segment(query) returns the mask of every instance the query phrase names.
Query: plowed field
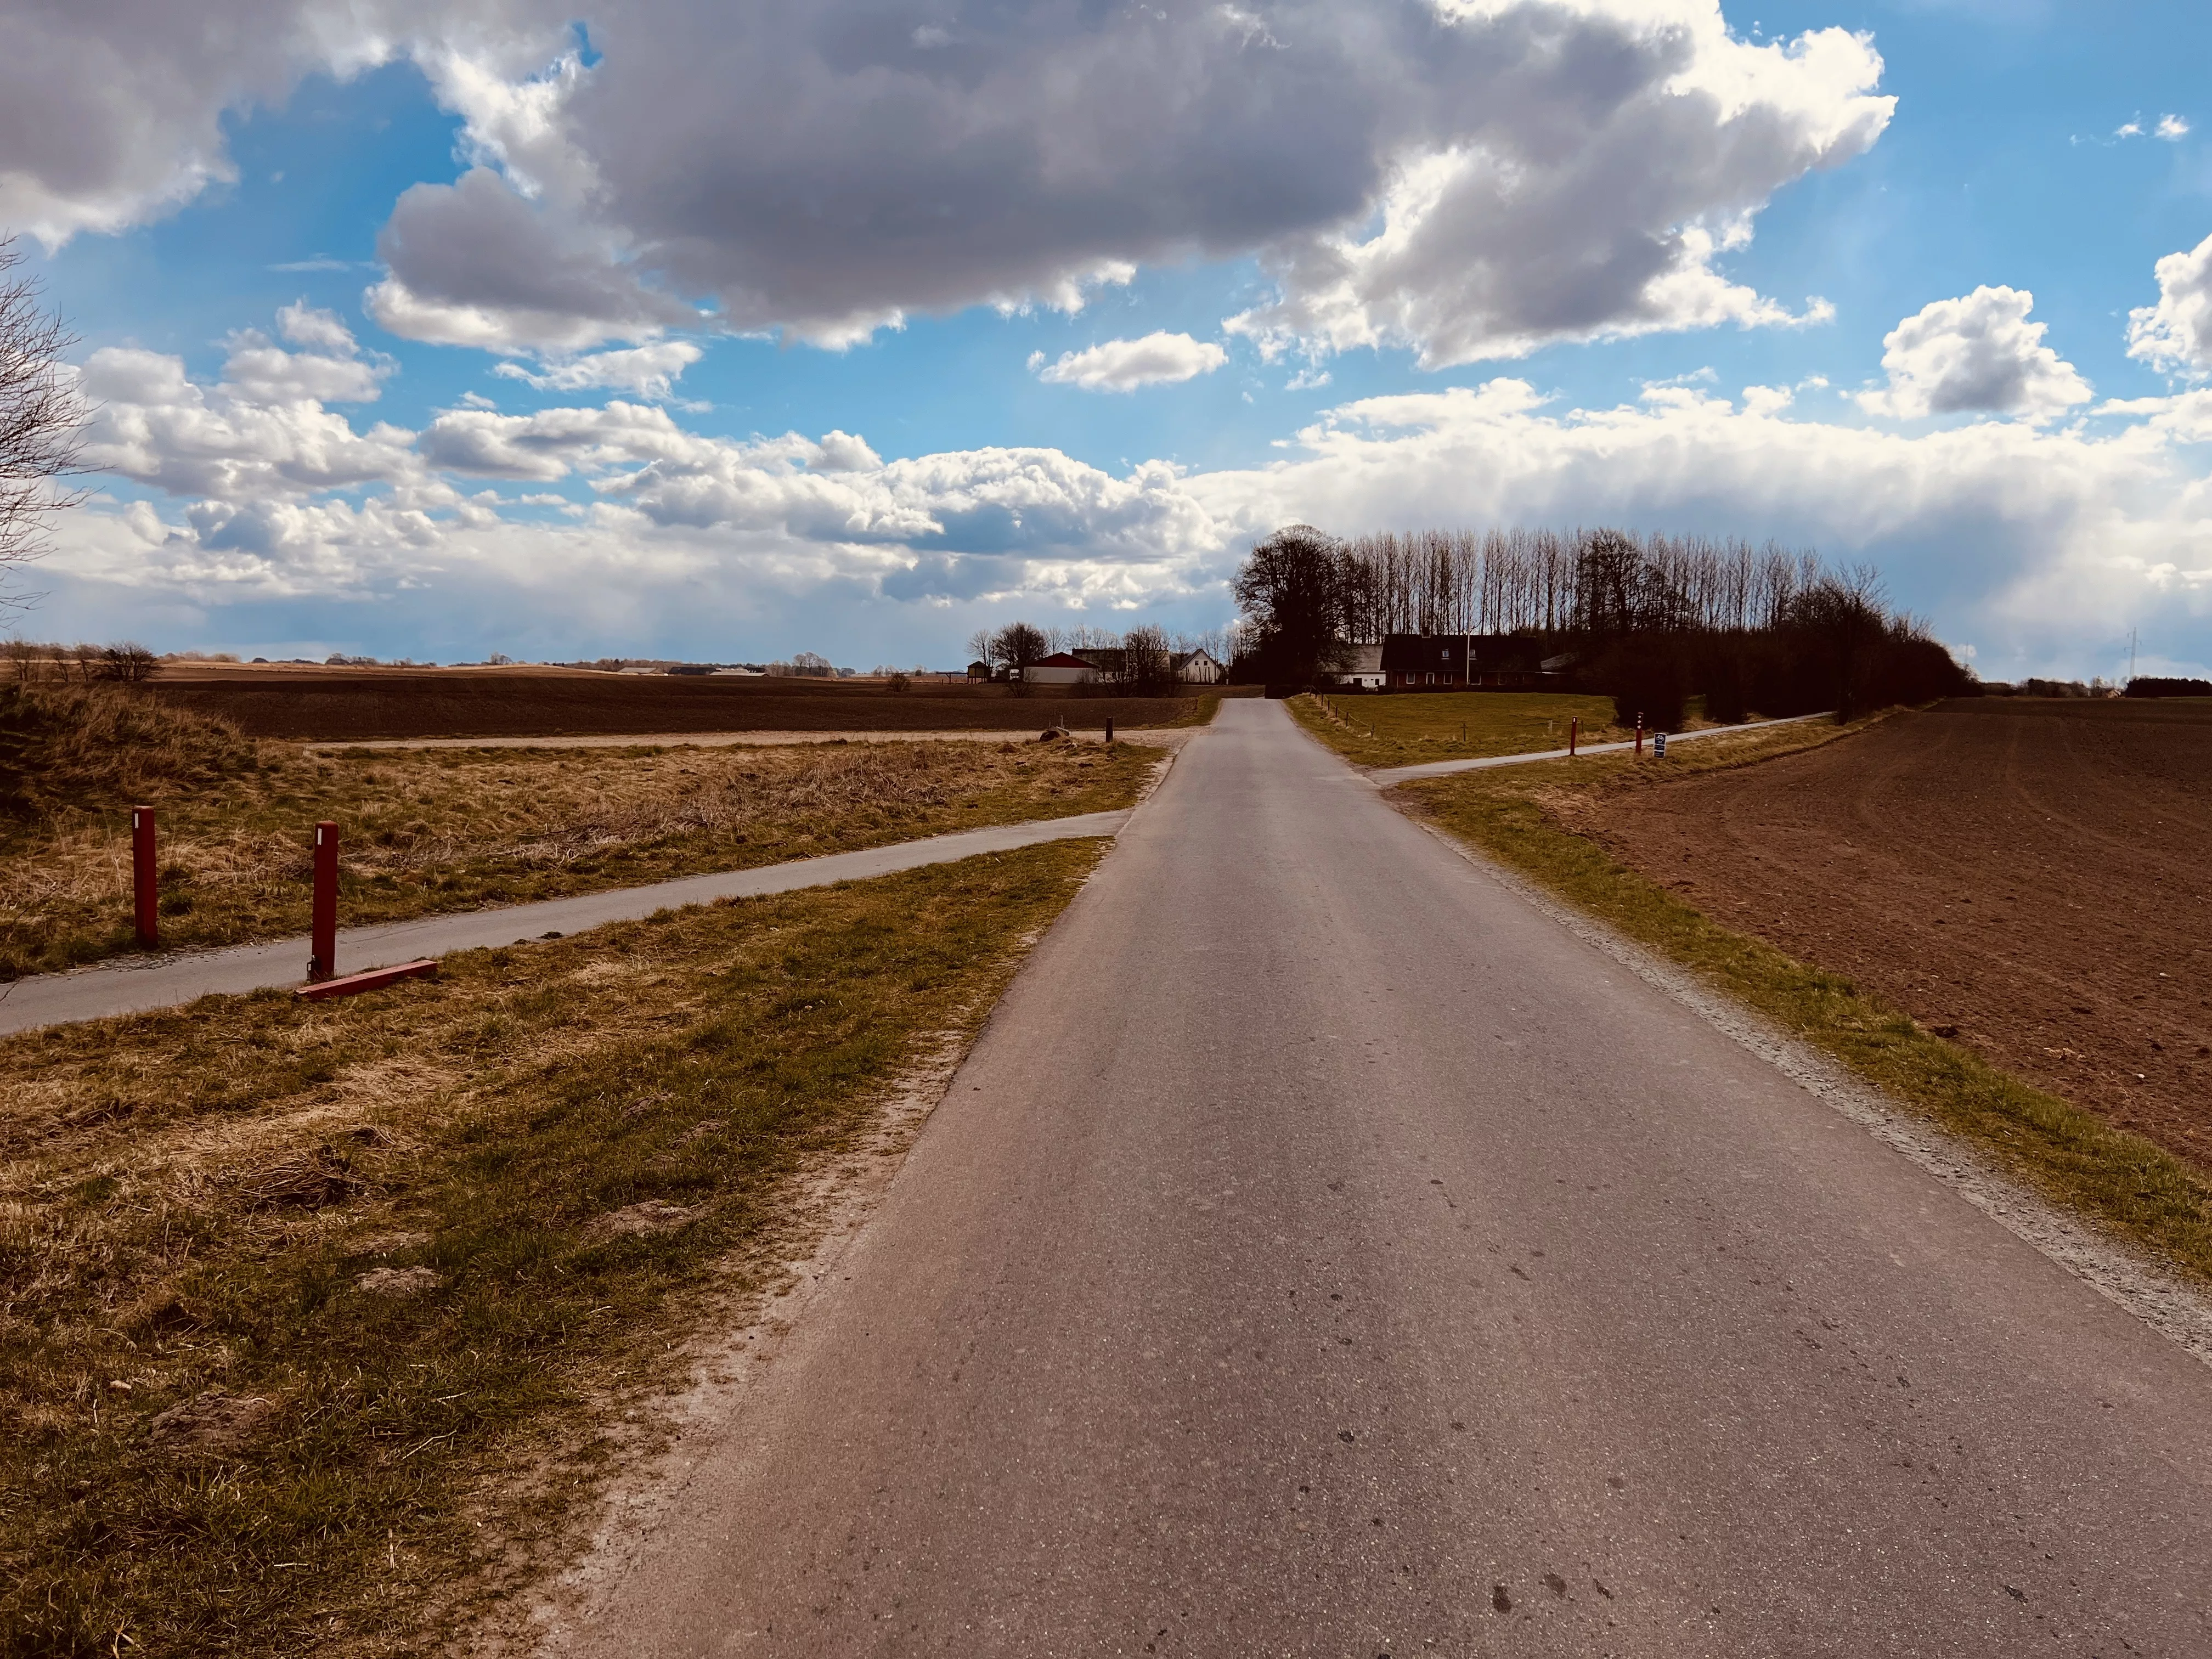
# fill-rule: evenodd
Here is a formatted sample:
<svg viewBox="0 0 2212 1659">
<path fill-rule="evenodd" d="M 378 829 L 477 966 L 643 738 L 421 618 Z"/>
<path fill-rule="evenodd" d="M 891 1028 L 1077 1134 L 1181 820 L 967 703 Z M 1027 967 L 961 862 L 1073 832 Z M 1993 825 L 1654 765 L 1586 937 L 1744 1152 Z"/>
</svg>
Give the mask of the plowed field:
<svg viewBox="0 0 2212 1659">
<path fill-rule="evenodd" d="M 1815 750 L 1632 793 L 1607 807 L 1595 829 L 1610 849 L 1720 921 L 1857 982 L 2008 1070 L 2212 1170 L 2212 703 L 1985 699 L 1901 715 Z"/>
<path fill-rule="evenodd" d="M 696 678 L 516 670 L 245 670 L 163 673 L 152 687 L 163 702 L 233 720 L 252 737 L 330 742 L 449 737 L 517 737 L 768 731 L 1037 730 L 1053 725 L 1096 730 L 1109 717 L 1123 728 L 1196 720 L 1204 706 L 1200 697 L 1053 696 L 1042 686 L 1025 697 L 1009 687 L 918 684 L 905 692 L 819 679 Z"/>
</svg>

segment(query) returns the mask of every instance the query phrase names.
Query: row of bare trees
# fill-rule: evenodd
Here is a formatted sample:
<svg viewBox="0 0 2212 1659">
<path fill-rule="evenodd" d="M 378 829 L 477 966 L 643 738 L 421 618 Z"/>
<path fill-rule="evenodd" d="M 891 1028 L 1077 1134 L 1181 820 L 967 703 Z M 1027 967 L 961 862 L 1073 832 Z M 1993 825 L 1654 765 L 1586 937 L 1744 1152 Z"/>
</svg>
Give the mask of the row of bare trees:
<svg viewBox="0 0 2212 1659">
<path fill-rule="evenodd" d="M 1973 682 L 1917 619 L 1892 610 L 1871 568 L 1834 571 L 1812 554 L 1732 540 L 1633 534 L 1620 531 L 1439 531 L 1339 539 L 1308 526 L 1292 526 L 1256 544 L 1232 585 L 1253 641 L 1237 670 L 1274 684 L 1304 685 L 1347 663 L 1352 646 L 1396 634 L 1520 634 L 1540 640 L 1570 662 L 1572 683 L 1614 695 L 1626 720 L 1639 714 L 1672 726 L 1688 696 L 1701 693 L 1716 718 L 1860 708 L 1965 693 Z"/>
<path fill-rule="evenodd" d="M 1816 555 L 1770 542 L 1760 547 L 1740 539 L 1593 530 L 1496 528 L 1385 532 L 1356 537 L 1336 544 L 1341 568 L 1343 626 L 1349 638 L 1373 641 L 1392 634 L 1466 634 L 1614 635 L 1652 629 L 1763 629 L 1778 626 L 1801 595 L 1832 577 Z"/>
</svg>

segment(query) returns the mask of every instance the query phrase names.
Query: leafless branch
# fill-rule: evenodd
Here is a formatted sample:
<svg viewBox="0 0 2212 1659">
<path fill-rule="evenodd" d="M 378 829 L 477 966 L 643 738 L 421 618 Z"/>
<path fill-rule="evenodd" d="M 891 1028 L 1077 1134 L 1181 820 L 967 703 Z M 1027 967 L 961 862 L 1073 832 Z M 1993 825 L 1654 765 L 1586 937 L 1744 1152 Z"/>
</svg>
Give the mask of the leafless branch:
<svg viewBox="0 0 2212 1659">
<path fill-rule="evenodd" d="M 23 258 L 13 237 L 0 237 L 0 572 L 41 554 L 51 515 L 82 500 L 82 492 L 64 489 L 60 482 L 75 472 L 82 446 L 85 413 L 75 376 L 61 359 L 75 342 L 58 317 L 46 309 L 37 281 L 15 272 Z M 24 603 L 0 594 L 0 605 Z"/>
</svg>

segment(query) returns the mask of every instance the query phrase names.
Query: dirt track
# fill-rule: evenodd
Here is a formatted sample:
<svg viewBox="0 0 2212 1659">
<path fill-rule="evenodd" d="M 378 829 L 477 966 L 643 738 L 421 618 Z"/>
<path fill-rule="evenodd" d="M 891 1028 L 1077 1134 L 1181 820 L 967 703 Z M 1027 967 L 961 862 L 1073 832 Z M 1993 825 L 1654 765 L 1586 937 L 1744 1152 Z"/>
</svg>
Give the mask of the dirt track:
<svg viewBox="0 0 2212 1659">
<path fill-rule="evenodd" d="M 1895 717 L 1860 735 L 1808 753 L 1636 793 L 1607 809 L 1598 832 L 1613 850 L 1727 924 L 1860 983 L 2010 1071 L 2212 1168 L 2212 703 L 1990 700 Z"/>
<path fill-rule="evenodd" d="M 1095 729 L 1110 717 L 1120 727 L 1163 724 L 1197 714 L 1198 697 L 1017 696 L 1008 687 L 917 685 L 907 691 L 793 678 L 744 679 L 514 671 L 234 671 L 228 674 L 204 670 L 155 681 L 155 695 L 173 705 L 228 717 L 252 736 L 329 742 L 458 736 L 511 737 L 764 731 L 1036 730 L 1054 724 Z"/>
</svg>

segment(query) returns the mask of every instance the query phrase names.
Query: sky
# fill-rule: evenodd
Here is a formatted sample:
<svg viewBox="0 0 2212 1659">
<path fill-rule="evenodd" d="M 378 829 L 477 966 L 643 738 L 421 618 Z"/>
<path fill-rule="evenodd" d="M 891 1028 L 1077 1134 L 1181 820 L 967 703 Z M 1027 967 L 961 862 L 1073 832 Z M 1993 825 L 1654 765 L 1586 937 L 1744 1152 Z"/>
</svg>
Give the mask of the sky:
<svg viewBox="0 0 2212 1659">
<path fill-rule="evenodd" d="M 1226 580 L 1256 538 L 1301 520 L 1342 535 L 1429 527 L 1599 525 L 1771 540 L 1863 563 L 1987 678 L 2212 672 L 2212 7 L 2034 0 L 1331 0 L 1273 4 L 1100 0 L 81 0 L 16 14 L 0 74 L 0 219 L 78 338 L 90 493 L 11 585 L 20 634 L 273 657 L 767 659 L 812 649 L 842 665 L 957 665 L 978 625 L 1217 629 L 1233 614 Z"/>
</svg>

